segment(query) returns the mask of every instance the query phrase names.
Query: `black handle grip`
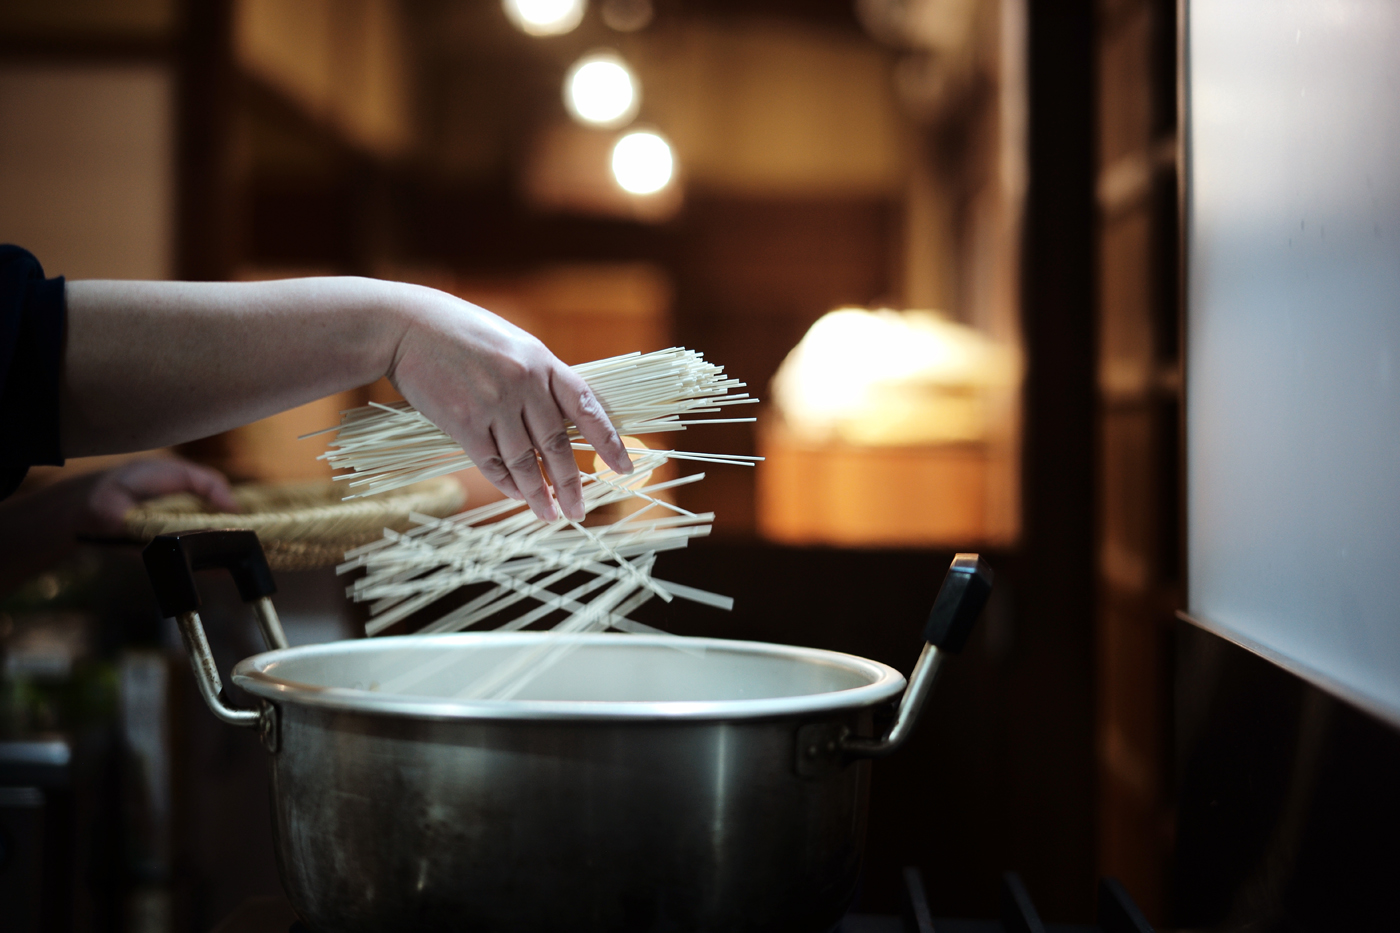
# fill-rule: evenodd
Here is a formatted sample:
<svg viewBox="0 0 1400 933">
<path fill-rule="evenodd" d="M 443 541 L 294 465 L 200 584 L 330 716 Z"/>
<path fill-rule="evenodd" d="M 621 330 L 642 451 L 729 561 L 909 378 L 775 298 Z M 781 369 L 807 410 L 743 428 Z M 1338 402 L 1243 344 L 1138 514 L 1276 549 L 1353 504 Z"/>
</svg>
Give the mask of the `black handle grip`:
<svg viewBox="0 0 1400 933">
<path fill-rule="evenodd" d="M 962 649 L 990 594 L 994 575 L 989 565 L 976 554 L 956 554 L 933 605 L 925 629 L 925 640 L 941 650 L 956 653 Z"/>
<path fill-rule="evenodd" d="M 170 617 L 198 610 L 201 602 L 194 577 L 194 571 L 219 568 L 226 569 L 232 574 L 244 603 L 275 594 L 276 587 L 256 533 L 248 530 L 204 530 L 158 535 L 143 549 L 142 557 L 163 615 Z"/>
</svg>

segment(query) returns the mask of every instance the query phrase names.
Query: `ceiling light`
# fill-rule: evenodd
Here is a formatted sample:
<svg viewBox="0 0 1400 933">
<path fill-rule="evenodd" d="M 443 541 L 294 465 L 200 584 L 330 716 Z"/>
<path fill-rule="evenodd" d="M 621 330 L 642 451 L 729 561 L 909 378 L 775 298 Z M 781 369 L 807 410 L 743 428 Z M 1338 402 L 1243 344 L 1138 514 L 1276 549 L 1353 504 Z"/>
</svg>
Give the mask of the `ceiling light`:
<svg viewBox="0 0 1400 933">
<path fill-rule="evenodd" d="M 566 76 L 564 88 L 564 100 L 571 114 L 581 122 L 595 126 L 614 127 L 624 125 L 635 116 L 640 102 L 640 89 L 634 76 L 624 60 L 611 52 L 599 52 L 583 57 L 574 64 Z"/>
<path fill-rule="evenodd" d="M 502 0 L 506 15 L 517 28 L 531 36 L 548 36 L 565 34 L 575 29 L 582 20 L 587 0 Z"/>
<path fill-rule="evenodd" d="M 674 157 L 669 143 L 657 133 L 649 131 L 637 131 L 626 134 L 614 146 L 611 163 L 614 177 L 621 187 L 632 194 L 643 195 L 655 193 L 666 187 L 672 179 L 674 170 Z"/>
</svg>

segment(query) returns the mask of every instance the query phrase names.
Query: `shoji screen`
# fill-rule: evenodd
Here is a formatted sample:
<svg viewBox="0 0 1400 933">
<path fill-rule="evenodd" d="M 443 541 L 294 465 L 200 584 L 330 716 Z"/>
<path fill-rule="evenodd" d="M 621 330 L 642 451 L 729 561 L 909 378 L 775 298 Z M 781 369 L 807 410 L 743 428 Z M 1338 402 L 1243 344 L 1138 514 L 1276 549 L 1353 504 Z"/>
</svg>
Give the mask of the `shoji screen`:
<svg viewBox="0 0 1400 933">
<path fill-rule="evenodd" d="M 1400 5 L 1388 0 L 1287 1 L 1190 2 L 1187 23 L 1187 409 L 1190 612 L 1200 623 L 1394 721 L 1400 721 Z"/>
</svg>

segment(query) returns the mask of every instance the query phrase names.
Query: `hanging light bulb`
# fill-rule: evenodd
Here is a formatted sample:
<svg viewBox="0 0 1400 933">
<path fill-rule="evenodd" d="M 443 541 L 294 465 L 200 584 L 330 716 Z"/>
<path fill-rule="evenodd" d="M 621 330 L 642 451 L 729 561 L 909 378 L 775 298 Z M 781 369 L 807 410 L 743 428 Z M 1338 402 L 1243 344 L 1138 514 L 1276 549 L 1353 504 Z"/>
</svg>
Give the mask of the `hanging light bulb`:
<svg viewBox="0 0 1400 933">
<path fill-rule="evenodd" d="M 640 101 L 640 90 L 637 80 L 624 60 L 612 52 L 596 52 L 579 59 L 570 69 L 565 79 L 564 97 L 567 108 L 576 119 L 586 124 L 603 127 L 615 127 L 624 125 L 636 115 Z"/>
<path fill-rule="evenodd" d="M 671 182 L 674 172 L 674 156 L 670 145 L 662 136 L 652 131 L 634 131 L 623 136 L 614 146 L 611 163 L 614 178 L 624 190 L 637 195 L 646 195 L 659 192 Z"/>
<path fill-rule="evenodd" d="M 531 36 L 549 36 L 565 34 L 576 28 L 582 20 L 587 0 L 503 0 L 503 9 L 515 27 Z"/>
</svg>

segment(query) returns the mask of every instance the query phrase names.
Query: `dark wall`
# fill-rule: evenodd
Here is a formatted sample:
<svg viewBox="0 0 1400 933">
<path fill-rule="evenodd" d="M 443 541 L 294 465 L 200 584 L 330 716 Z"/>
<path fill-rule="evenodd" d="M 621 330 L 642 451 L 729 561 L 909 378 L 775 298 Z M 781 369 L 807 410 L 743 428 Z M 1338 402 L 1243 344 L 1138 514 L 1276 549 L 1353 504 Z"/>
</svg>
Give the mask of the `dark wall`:
<svg viewBox="0 0 1400 933">
<path fill-rule="evenodd" d="M 1184 621 L 1177 628 L 1177 738 L 1179 810 L 1172 924 L 1204 930 L 1296 931 L 1375 931 L 1395 929 L 1394 893 L 1400 869 L 1400 731 L 1321 691 L 1267 661 Z"/>
</svg>

